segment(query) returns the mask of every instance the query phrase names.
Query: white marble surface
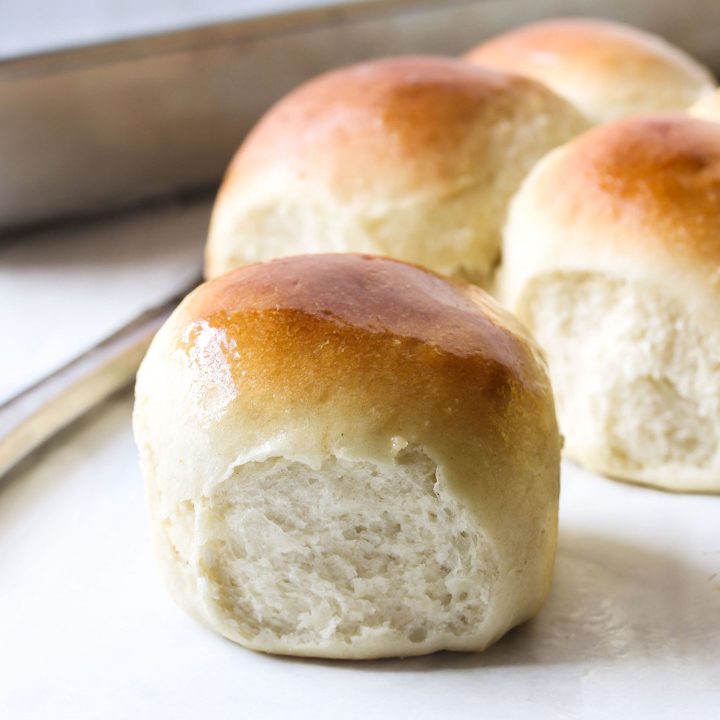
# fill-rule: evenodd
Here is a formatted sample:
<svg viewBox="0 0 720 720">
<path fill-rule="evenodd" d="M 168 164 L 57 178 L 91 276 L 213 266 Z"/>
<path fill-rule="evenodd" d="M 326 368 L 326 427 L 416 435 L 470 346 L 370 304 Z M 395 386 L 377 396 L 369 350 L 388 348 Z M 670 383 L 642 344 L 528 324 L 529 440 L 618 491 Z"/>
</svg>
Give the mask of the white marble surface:
<svg viewBox="0 0 720 720">
<path fill-rule="evenodd" d="M 20 467 L 0 487 L 0 717 L 15 720 L 115 718 L 183 720 L 193 718 L 423 719 L 450 718 L 599 718 L 708 719 L 717 717 L 720 697 L 720 498 L 672 495 L 617 483 L 565 466 L 561 503 L 561 536 L 554 591 L 541 614 L 482 655 L 440 653 L 426 658 L 362 663 L 340 663 L 281 659 L 255 654 L 211 634 L 175 608 L 160 585 L 150 557 L 142 487 L 129 426 L 131 399 L 128 392 L 106 403 Z"/>
</svg>

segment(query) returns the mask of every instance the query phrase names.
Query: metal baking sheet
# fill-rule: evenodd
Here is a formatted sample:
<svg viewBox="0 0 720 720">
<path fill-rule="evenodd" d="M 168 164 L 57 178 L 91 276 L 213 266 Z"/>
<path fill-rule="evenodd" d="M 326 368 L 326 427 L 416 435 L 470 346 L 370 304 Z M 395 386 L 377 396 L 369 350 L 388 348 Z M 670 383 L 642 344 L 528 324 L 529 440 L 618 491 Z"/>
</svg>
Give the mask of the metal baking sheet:
<svg viewBox="0 0 720 720">
<path fill-rule="evenodd" d="M 715 0 L 636 0 L 445 0 L 375 0 L 254 17 L 143 37 L 0 61 L 0 151 L 4 170 L 0 177 L 0 233 L 62 217 L 101 212 L 172 195 L 213 191 L 230 157 L 248 129 L 271 103 L 302 81 L 329 68 L 372 57 L 420 53 L 459 54 L 492 34 L 529 21 L 556 15 L 596 15 L 623 20 L 657 32 L 715 68 L 720 67 L 720 44 L 716 41 L 720 20 L 720 3 Z"/>
</svg>

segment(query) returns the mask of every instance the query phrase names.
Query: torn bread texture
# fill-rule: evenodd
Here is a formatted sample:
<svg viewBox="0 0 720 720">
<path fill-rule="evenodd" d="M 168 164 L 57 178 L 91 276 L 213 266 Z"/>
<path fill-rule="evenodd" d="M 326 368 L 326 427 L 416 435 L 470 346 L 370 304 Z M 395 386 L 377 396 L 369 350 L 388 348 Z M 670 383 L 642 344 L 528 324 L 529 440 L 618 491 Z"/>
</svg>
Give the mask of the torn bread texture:
<svg viewBox="0 0 720 720">
<path fill-rule="evenodd" d="M 595 470 L 618 477 L 675 490 L 720 491 L 720 332 L 710 333 L 686 313 L 686 308 L 659 287 L 596 273 L 556 273 L 534 279 L 522 296 L 521 312 L 547 354 L 553 382 L 560 426 L 567 429 L 565 452 Z"/>
<path fill-rule="evenodd" d="M 505 234 L 503 264 L 498 276 L 498 295 L 533 333 L 547 354 L 567 454 L 591 469 L 628 480 L 677 491 L 720 492 L 720 124 L 678 114 L 639 116 L 598 127 L 545 157 L 531 173 L 513 201 Z"/>
<path fill-rule="evenodd" d="M 185 604 L 183 588 L 190 585 L 200 606 L 187 608 L 235 641 L 263 650 L 296 654 L 344 656 L 385 654 L 382 649 L 391 646 L 395 655 L 415 654 L 441 648 L 462 648 L 484 622 L 500 574 L 493 547 L 472 518 L 438 479 L 436 465 L 419 450 L 404 450 L 392 467 L 328 458 L 319 468 L 277 457 L 240 466 L 215 491 L 197 503 L 182 503 L 164 519 L 158 538 L 176 595 Z"/>
<path fill-rule="evenodd" d="M 541 354 L 519 324 L 478 288 L 448 281 L 421 268 L 386 259 L 346 255 L 317 255 L 291 258 L 246 267 L 201 286 L 183 302 L 156 337 L 138 374 L 134 420 L 160 564 L 175 600 L 201 622 L 242 645 L 267 652 L 324 657 L 353 658 L 414 655 L 441 650 L 480 650 L 537 612 L 549 591 L 556 545 L 560 444 L 550 386 Z"/>
</svg>

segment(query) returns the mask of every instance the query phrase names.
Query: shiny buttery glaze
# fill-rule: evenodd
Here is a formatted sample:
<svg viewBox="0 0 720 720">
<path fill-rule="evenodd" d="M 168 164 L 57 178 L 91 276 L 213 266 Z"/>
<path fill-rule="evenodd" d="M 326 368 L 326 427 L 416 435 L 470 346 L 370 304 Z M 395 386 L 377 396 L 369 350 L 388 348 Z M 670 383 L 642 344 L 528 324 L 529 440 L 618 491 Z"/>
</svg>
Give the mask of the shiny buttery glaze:
<svg viewBox="0 0 720 720">
<path fill-rule="evenodd" d="M 306 335 L 304 342 L 308 348 L 314 343 L 323 344 L 342 335 L 347 343 L 352 335 L 361 345 L 375 334 L 387 340 L 392 335 L 392 343 L 426 343 L 436 354 L 471 359 L 487 368 L 491 366 L 523 376 L 529 374 L 522 342 L 504 327 L 492 302 L 482 291 L 457 281 L 450 281 L 422 268 L 391 259 L 351 254 L 323 254 L 300 256 L 251 265 L 209 282 L 193 295 L 189 310 L 195 320 L 224 331 L 229 345 L 248 348 L 247 325 L 261 314 L 279 326 L 302 325 Z"/>
<path fill-rule="evenodd" d="M 599 20 L 578 18 L 553 20 L 540 22 L 505 33 L 479 46 L 468 54 L 469 59 L 488 62 L 491 67 L 494 59 L 519 68 L 527 64 L 535 63 L 553 68 L 564 62 L 578 62 L 585 58 L 616 71 L 630 58 L 648 63 L 653 62 L 678 62 L 685 57 L 659 39 L 643 31 L 617 23 Z"/>
<path fill-rule="evenodd" d="M 248 266 L 206 283 L 190 296 L 182 308 L 186 318 L 178 344 L 188 363 L 197 362 L 197 343 L 208 343 L 208 332 L 215 338 L 210 344 L 224 353 L 223 367 L 216 365 L 217 351 L 203 359 L 220 393 L 229 367 L 234 387 L 217 422 L 234 410 L 260 418 L 292 417 L 294 422 L 315 422 L 315 413 L 338 419 L 330 424 L 334 444 L 350 441 L 346 433 L 365 433 L 358 447 L 377 438 L 401 437 L 405 442 L 436 450 L 442 457 L 470 460 L 478 451 L 486 464 L 520 442 L 538 443 L 536 430 L 527 426 L 527 415 L 537 412 L 539 426 L 555 427 L 550 390 L 543 364 L 523 336 L 523 331 L 481 291 L 448 281 L 424 269 L 393 260 L 367 256 L 338 254 L 299 256 Z M 482 438 L 484 449 L 467 444 Z"/>
<path fill-rule="evenodd" d="M 495 126 L 533 108 L 544 110 L 566 104 L 535 81 L 443 58 L 407 57 L 365 63 L 330 72 L 304 85 L 279 102 L 258 124 L 241 148 L 228 171 L 226 186 L 276 164 L 284 168 L 292 167 L 301 175 L 320 179 L 339 193 L 352 193 L 372 182 L 388 182 L 382 168 L 420 189 L 433 182 L 456 182 L 464 177 L 476 177 L 480 171 L 474 157 L 480 143 L 488 142 Z"/>
<path fill-rule="evenodd" d="M 684 115 L 665 114 L 632 118 L 597 128 L 568 145 L 543 181 L 544 190 L 540 202 L 555 204 L 560 212 L 573 201 L 576 207 L 591 214 L 594 222 L 617 224 L 624 232 L 602 234 L 602 241 L 630 254 L 647 247 L 673 264 L 688 264 L 713 277 L 720 266 L 720 124 L 695 119 Z M 569 189 L 558 199 L 556 191 L 559 185 Z M 581 244 L 585 237 L 579 233 L 576 241 Z"/>
<path fill-rule="evenodd" d="M 466 55 L 467 61 L 507 72 L 515 72 L 540 81 L 571 102 L 593 123 L 600 124 L 649 112 L 671 112 L 684 111 L 714 89 L 715 83 L 710 71 L 678 48 L 651 34 L 619 23 L 588 19 L 557 19 L 526 26 L 497 37 L 477 47 Z"/>
</svg>

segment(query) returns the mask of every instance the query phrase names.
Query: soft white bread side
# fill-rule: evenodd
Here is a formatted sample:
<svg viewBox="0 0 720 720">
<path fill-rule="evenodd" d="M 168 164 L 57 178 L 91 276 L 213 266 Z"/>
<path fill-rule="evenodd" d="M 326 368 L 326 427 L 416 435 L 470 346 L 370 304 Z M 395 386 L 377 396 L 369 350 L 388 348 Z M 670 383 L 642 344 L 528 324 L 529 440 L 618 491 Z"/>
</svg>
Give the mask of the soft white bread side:
<svg viewBox="0 0 720 720">
<path fill-rule="evenodd" d="M 688 110 L 690 114 L 698 118 L 720 122 L 720 90 L 719 90 L 702 98 Z"/>
<path fill-rule="evenodd" d="M 533 164 L 544 154 L 589 126 L 573 107 L 536 81 L 473 67 L 458 60 L 416 57 L 368 62 L 325 74 L 295 90 L 271 109 L 243 143 L 228 170 L 213 211 L 206 254 L 206 275 L 211 278 L 243 264 L 296 254 L 326 252 L 368 252 L 415 262 L 436 271 L 485 283 L 499 257 L 500 233 L 509 199 Z"/>
<path fill-rule="evenodd" d="M 599 127 L 549 155 L 533 171 L 513 201 L 505 236 L 504 259 L 499 281 L 500 296 L 530 328 L 547 354 L 567 454 L 590 468 L 617 477 L 674 490 L 720 492 L 720 125 L 680 115 L 659 115 L 630 119 Z"/>
<path fill-rule="evenodd" d="M 711 72 L 684 52 L 655 35 L 620 23 L 594 19 L 568 18 L 550 20 L 528 25 L 493 38 L 475 48 L 465 56 L 468 61 L 484 66 L 525 75 L 545 83 L 559 95 L 569 100 L 596 124 L 643 112 L 683 111 L 715 87 Z"/>
<path fill-rule="evenodd" d="M 176 601 L 203 623 L 248 648 L 275 653 L 344 658 L 414 655 L 441 650 L 480 650 L 538 611 L 550 587 L 556 542 L 560 447 L 551 391 L 540 353 L 518 324 L 481 291 L 398 261 L 355 255 L 311 255 L 248 266 L 206 283 L 188 296 L 154 339 L 138 375 L 134 421 L 161 567 Z"/>
</svg>

